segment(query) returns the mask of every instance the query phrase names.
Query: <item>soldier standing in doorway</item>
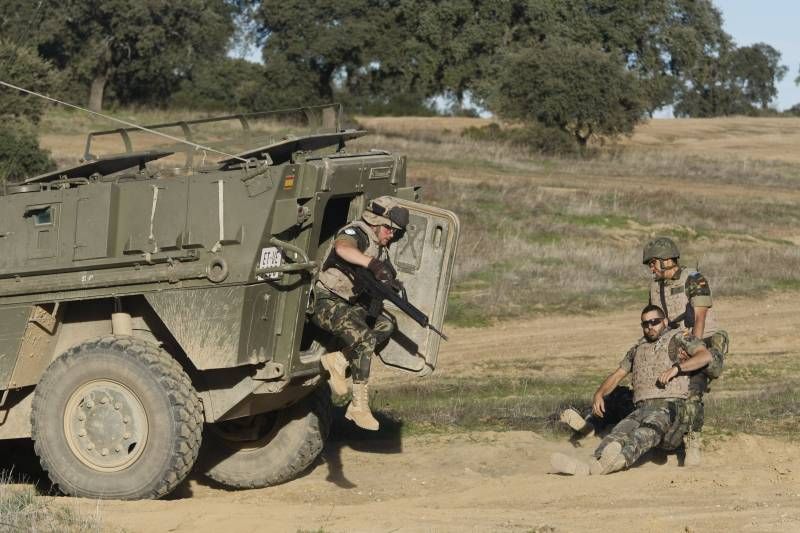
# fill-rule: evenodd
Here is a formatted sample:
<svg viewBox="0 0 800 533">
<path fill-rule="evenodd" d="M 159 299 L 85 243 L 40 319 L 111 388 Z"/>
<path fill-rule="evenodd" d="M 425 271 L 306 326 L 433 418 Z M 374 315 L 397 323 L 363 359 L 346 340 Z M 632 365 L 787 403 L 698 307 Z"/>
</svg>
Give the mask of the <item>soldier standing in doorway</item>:
<svg viewBox="0 0 800 533">
<path fill-rule="evenodd" d="M 379 430 L 379 423 L 374 417 L 369 406 L 368 382 L 370 371 L 371 358 L 376 348 L 388 339 L 394 330 L 394 323 L 383 311 L 379 301 L 371 300 L 366 292 L 354 282 L 354 268 L 366 268 L 381 282 L 394 283 L 397 275 L 389 260 L 388 246 L 408 224 L 409 212 L 391 197 L 383 196 L 370 201 L 360 219 L 345 226 L 336 234 L 334 241 L 324 260 L 315 288 L 315 304 L 311 322 L 340 339 L 345 345 L 342 351 L 322 355 L 321 364 L 330 374 L 330 385 L 335 395 L 347 394 L 346 370 L 349 365 L 353 377 L 352 400 L 348 406 L 345 417 L 364 429 Z"/>
</svg>

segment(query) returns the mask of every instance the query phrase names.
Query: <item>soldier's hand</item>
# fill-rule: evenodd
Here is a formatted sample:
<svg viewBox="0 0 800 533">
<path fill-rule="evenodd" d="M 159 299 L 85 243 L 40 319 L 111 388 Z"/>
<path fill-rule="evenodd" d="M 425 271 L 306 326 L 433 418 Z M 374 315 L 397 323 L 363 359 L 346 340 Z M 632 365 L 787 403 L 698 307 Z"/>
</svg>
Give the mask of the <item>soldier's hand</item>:
<svg viewBox="0 0 800 533">
<path fill-rule="evenodd" d="M 393 279 L 389 284 L 392 289 L 398 293 L 402 293 L 403 289 L 404 291 L 404 286 L 402 282 L 398 279 Z"/>
<path fill-rule="evenodd" d="M 369 263 L 367 268 L 372 272 L 377 280 L 383 282 L 392 282 L 396 276 L 394 269 L 386 263 L 375 258 L 372 258 Z"/>
<path fill-rule="evenodd" d="M 662 386 L 666 386 L 667 383 L 677 376 L 679 372 L 677 367 L 673 366 L 666 370 L 660 375 L 658 379 L 658 383 Z"/>
<path fill-rule="evenodd" d="M 679 362 L 683 362 L 689 360 L 690 356 L 686 351 L 685 349 L 681 348 L 679 348 L 678 353 Z"/>
<path fill-rule="evenodd" d="M 604 417 L 605 411 L 604 397 L 601 395 L 595 395 L 592 408 L 593 414 L 599 417 Z"/>
</svg>

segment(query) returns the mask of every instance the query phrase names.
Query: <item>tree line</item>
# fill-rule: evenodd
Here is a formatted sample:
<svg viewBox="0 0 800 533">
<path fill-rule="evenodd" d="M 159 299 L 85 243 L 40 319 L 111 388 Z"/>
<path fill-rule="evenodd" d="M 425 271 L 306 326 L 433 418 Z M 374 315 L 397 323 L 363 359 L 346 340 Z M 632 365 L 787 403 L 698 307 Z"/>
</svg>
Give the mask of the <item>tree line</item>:
<svg viewBox="0 0 800 533">
<path fill-rule="evenodd" d="M 788 73 L 776 48 L 764 43 L 739 47 L 723 29 L 721 13 L 710 0 L 447 0 L 146 0 L 4 0 L 0 6 L 0 77 L 97 110 L 110 106 L 176 106 L 209 110 L 262 110 L 340 101 L 351 111 L 378 114 L 430 114 L 432 97 L 450 102 L 449 113 L 468 113 L 468 100 L 499 117 L 556 132 L 582 146 L 591 138 L 624 135 L 660 108 L 672 106 L 677 117 L 701 117 L 767 113 L 777 93 L 776 84 Z M 27 109 L 39 105 L 5 90 L 0 95 L 0 114 L 37 119 Z M 247 42 L 262 50 L 263 65 L 228 56 L 232 46 Z"/>
</svg>

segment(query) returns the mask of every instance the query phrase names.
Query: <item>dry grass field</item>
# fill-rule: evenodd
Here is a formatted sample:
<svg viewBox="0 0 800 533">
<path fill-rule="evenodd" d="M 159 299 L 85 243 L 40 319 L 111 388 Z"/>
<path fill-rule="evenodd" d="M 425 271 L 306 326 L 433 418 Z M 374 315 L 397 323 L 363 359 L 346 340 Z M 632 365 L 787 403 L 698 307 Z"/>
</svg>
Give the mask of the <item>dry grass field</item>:
<svg viewBox="0 0 800 533">
<path fill-rule="evenodd" d="M 800 530 L 800 442 L 800 395 L 795 386 L 800 370 L 800 340 L 796 317 L 800 309 L 800 154 L 800 119 L 651 120 L 630 138 L 601 148 L 592 159 L 541 157 L 510 146 L 464 139 L 461 130 L 491 121 L 465 118 L 354 118 L 374 134 L 354 142 L 350 150 L 381 148 L 408 154 L 409 182 L 421 185 L 424 200 L 457 211 L 462 221 L 462 235 L 446 329 L 452 340 L 444 344 L 436 373 L 421 381 L 376 365 L 374 406 L 383 424 L 377 436 L 353 430 L 338 410 L 332 440 L 310 473 L 297 481 L 269 489 L 229 492 L 192 477 L 168 502 L 99 502 L 98 513 L 107 525 L 133 531 L 330 531 L 795 531 Z M 657 457 L 632 470 L 603 478 L 573 479 L 549 474 L 548 457 L 553 450 L 588 457 L 596 440 L 572 449 L 555 415 L 565 404 L 585 408 L 594 389 L 638 336 L 638 311 L 645 302 L 648 275 L 641 263 L 641 245 L 653 235 L 668 235 L 679 241 L 684 264 L 700 267 L 710 280 L 720 320 L 733 340 L 725 372 L 707 399 L 704 466 L 692 469 L 678 467 L 675 456 Z M 70 136 L 83 123 L 55 113 L 44 124 L 61 125 L 43 138 L 56 157 L 64 161 L 84 148 Z"/>
<path fill-rule="evenodd" d="M 732 159 L 738 161 L 780 161 L 792 163 L 800 162 L 800 152 L 797 148 L 800 137 L 800 118 L 770 118 L 728 117 L 712 119 L 654 119 L 638 127 L 633 137 L 620 140 L 622 146 L 661 151 L 666 150 L 673 154 L 688 154 L 721 159 Z M 488 125 L 493 120 L 458 117 L 358 117 L 358 122 L 375 132 L 410 136 L 421 135 L 439 135 L 452 132 L 459 133 L 467 128 Z"/>
<path fill-rule="evenodd" d="M 592 159 L 563 159 L 532 156 L 516 148 L 466 140 L 458 132 L 467 126 L 487 122 L 480 119 L 426 118 L 417 133 L 405 119 L 363 118 L 360 123 L 379 132 L 378 138 L 367 137 L 361 142 L 368 146 L 384 146 L 410 154 L 410 179 L 422 184 L 425 197 L 460 213 L 464 229 L 450 319 L 461 325 L 485 325 L 493 319 L 555 312 L 601 312 L 642 301 L 647 274 L 640 264 L 641 245 L 655 234 L 670 235 L 680 242 L 685 264 L 701 267 L 713 281 L 714 293 L 722 297 L 756 295 L 798 286 L 796 267 L 800 240 L 800 215 L 796 209 L 800 184 L 800 167 L 792 163 L 789 150 L 772 149 L 772 141 L 779 131 L 800 144 L 800 119 L 757 119 L 724 119 L 704 121 L 654 120 L 618 146 L 608 146 Z M 752 152 L 736 148 L 732 138 L 753 146 Z"/>
</svg>

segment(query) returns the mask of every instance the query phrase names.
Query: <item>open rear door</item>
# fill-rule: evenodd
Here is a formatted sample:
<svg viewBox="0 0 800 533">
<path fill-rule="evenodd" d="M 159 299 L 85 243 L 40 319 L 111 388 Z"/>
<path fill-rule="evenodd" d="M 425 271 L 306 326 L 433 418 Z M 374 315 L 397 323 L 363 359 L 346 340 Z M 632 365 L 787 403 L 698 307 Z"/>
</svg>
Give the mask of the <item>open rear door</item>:
<svg viewBox="0 0 800 533">
<path fill-rule="evenodd" d="M 404 283 L 409 301 L 429 317 L 430 324 L 441 331 L 444 320 L 459 231 L 459 220 L 453 212 L 397 198 L 398 203 L 409 210 L 410 220 L 406 231 L 400 240 L 391 244 L 390 251 L 391 262 L 397 270 L 399 279 Z M 385 364 L 423 375 L 431 374 L 436 365 L 441 338 L 435 333 L 419 325 L 387 301 L 385 305 L 385 310 L 396 318 L 397 327 L 388 344 L 377 354 Z"/>
</svg>

